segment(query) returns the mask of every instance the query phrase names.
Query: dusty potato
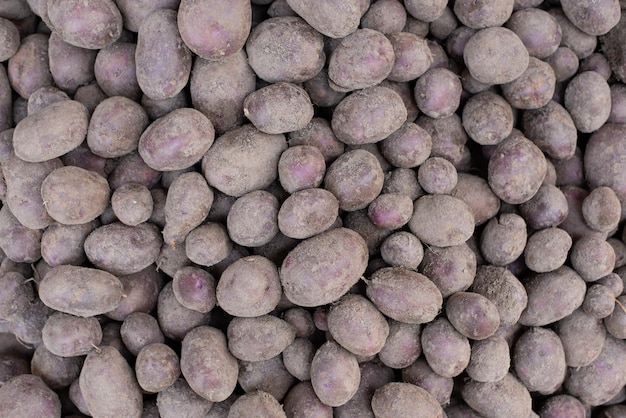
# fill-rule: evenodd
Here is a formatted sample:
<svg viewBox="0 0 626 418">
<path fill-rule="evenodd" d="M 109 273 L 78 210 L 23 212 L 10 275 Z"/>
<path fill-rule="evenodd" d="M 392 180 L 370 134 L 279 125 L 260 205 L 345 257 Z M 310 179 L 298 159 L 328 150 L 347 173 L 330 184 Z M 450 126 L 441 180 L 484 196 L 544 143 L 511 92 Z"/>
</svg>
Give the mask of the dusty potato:
<svg viewBox="0 0 626 418">
<path fill-rule="evenodd" d="M 279 231 L 278 223 L 277 219 L 280 205 L 276 197 L 269 192 L 262 190 L 257 190 L 248 193 L 238 198 L 232 206 L 227 217 L 226 224 L 230 238 L 237 244 L 249 247 L 257 247 L 268 243 Z"/>
<path fill-rule="evenodd" d="M 375 391 L 372 400 L 372 410 L 376 417 L 387 418 L 412 415 L 418 417 L 428 417 L 439 418 L 444 416 L 443 411 L 437 400 L 424 389 L 418 386 L 409 383 L 393 382 L 385 385 Z"/>
<path fill-rule="evenodd" d="M 283 234 L 289 237 L 299 239 L 306 239 L 324 231 L 331 227 L 334 223 L 338 215 L 339 205 L 338 201 L 332 193 L 326 190 L 318 188 L 312 188 L 298 191 L 297 191 L 287 198 L 282 204 L 278 213 L 278 227 Z"/>
<path fill-rule="evenodd" d="M 400 82 L 405 82 L 412 81 L 426 72 L 432 63 L 432 56 L 426 40 L 424 38 L 409 32 L 395 31 L 387 35 L 393 47 L 394 53 L 394 63 L 391 71 L 387 78 L 388 80 Z M 395 0 L 391 0 L 388 2 L 399 3 Z"/>
<path fill-rule="evenodd" d="M 29 416 L 44 416 L 57 418 L 61 418 L 61 403 L 57 394 L 45 384 L 43 380 L 38 376 L 30 374 L 23 374 L 14 377 L 0 387 L 0 413 L 4 416 L 26 417 Z"/>
<path fill-rule="evenodd" d="M 410 230 L 425 244 L 443 247 L 453 246 L 463 244 L 474 233 L 474 217 L 468 205 L 460 199 L 447 195 L 427 195 L 420 198 L 414 202 L 414 212 L 408 224 Z"/>
<path fill-rule="evenodd" d="M 469 381 L 462 387 L 461 394 L 464 401 L 473 409 L 485 417 L 494 418 L 504 416 L 510 417 L 525 418 L 529 417 L 532 411 L 532 401 L 529 392 L 521 382 L 509 372 L 503 379 L 496 382 L 487 382 Z"/>
<path fill-rule="evenodd" d="M 379 143 L 381 152 L 385 158 L 396 167 L 405 168 L 411 168 L 419 166 L 427 159 L 430 154 L 432 146 L 432 140 L 429 133 L 419 126 L 410 122 L 404 124 L 398 129 Z"/>
<path fill-rule="evenodd" d="M 64 41 L 58 32 L 54 32 L 50 34 L 48 48 L 49 63 L 50 69 L 55 85 L 71 94 L 76 91 L 78 87 L 91 83 L 95 77 L 94 64 L 97 54 L 97 50 L 90 50 L 75 46 Z"/>
<path fill-rule="evenodd" d="M 61 357 L 54 354 L 47 349 L 44 344 L 40 344 L 33 354 L 30 365 L 25 370 L 21 370 L 19 363 L 13 363 L 12 367 L 16 367 L 17 374 L 26 374 L 30 372 L 35 375 L 41 377 L 44 382 L 53 390 L 65 389 L 78 379 L 83 361 L 83 357 Z M 11 362 L 10 358 L 4 357 L 3 360 L 6 367 Z M 7 379 L 2 383 L 5 383 Z"/>
<path fill-rule="evenodd" d="M 311 365 L 311 383 L 316 394 L 323 403 L 329 406 L 335 407 L 340 406 L 346 403 L 357 393 L 361 376 L 360 370 L 356 357 L 335 342 L 331 341 L 327 341 L 318 349 L 313 358 Z"/>
<path fill-rule="evenodd" d="M 315 393 L 310 382 L 301 382 L 290 389 L 289 392 L 285 398 L 283 407 L 287 417 L 298 417 L 314 416 L 320 418 L 333 418 L 333 408 L 321 402 Z"/>
<path fill-rule="evenodd" d="M 304 129 L 314 116 L 313 106 L 305 90 L 295 84 L 286 82 L 278 82 L 250 93 L 245 99 L 243 105 L 244 114 L 259 131 L 271 134 L 279 134 Z"/>
<path fill-rule="evenodd" d="M 491 91 L 485 91 L 470 97 L 463 109 L 462 118 L 463 127 L 471 138 L 476 142 L 483 145 L 496 145 L 511 134 L 513 127 L 513 112 L 511 107 L 503 97 Z"/>
<path fill-rule="evenodd" d="M 529 391 L 537 391 L 543 394 L 549 394 L 555 392 L 562 384 L 565 379 L 567 368 L 563 346 L 557 334 L 553 331 L 546 328 L 532 327 L 523 333 L 516 342 L 513 351 L 512 362 L 517 376 Z"/>
<path fill-rule="evenodd" d="M 313 118 L 309 124 L 303 129 L 288 133 L 290 147 L 293 148 L 300 145 L 307 145 L 316 147 L 321 151 L 327 165 L 344 153 L 345 144 L 338 140 L 335 135 L 328 120 L 321 118 Z M 341 100 L 337 100 L 336 104 Z M 285 190 L 289 191 L 286 187 Z"/>
<path fill-rule="evenodd" d="M 593 229 L 603 232 L 609 232 L 616 229 L 621 216 L 621 204 L 615 192 L 609 187 L 602 186 L 591 190 L 590 194 L 583 200 L 582 209 L 582 213 L 586 223 Z"/>
<path fill-rule="evenodd" d="M 149 314 L 142 312 L 133 312 L 126 317 L 120 328 L 120 335 L 124 344 L 132 354 L 136 356 L 147 344 L 164 343 L 164 337 L 155 318 Z"/>
<path fill-rule="evenodd" d="M 313 77 L 303 83 L 303 86 L 307 92 L 313 104 L 323 108 L 326 107 L 332 107 L 339 103 L 346 95 L 346 93 L 334 90 L 330 85 L 330 81 L 328 76 L 328 72 L 326 69 L 322 69 Z"/>
<path fill-rule="evenodd" d="M 287 369 L 283 363 L 282 356 L 279 355 L 268 360 L 256 362 L 240 362 L 240 367 L 238 379 L 238 383 L 246 393 L 256 390 L 260 390 L 268 393 L 278 400 L 282 402 L 290 388 L 298 381 Z"/>
<path fill-rule="evenodd" d="M 548 57 L 558 48 L 561 41 L 562 31 L 556 19 L 547 12 L 538 8 L 527 8 L 515 12 L 508 21 L 506 27 L 518 35 L 528 50 L 530 56 L 542 59 Z"/>
<path fill-rule="evenodd" d="M 39 297 L 46 305 L 58 311 L 78 316 L 87 317 L 98 315 L 112 310 L 118 305 L 122 297 L 122 285 L 118 278 L 105 271 L 84 267 L 65 265 L 61 265 L 51 269 L 39 283 Z"/>
<path fill-rule="evenodd" d="M 263 21 L 254 28 L 246 43 L 246 50 L 250 65 L 258 77 L 270 83 L 280 82 L 299 83 L 309 80 L 319 73 L 324 65 L 326 59 L 323 36 L 298 16 L 285 16 L 271 18 Z"/>
<path fill-rule="evenodd" d="M 508 372 L 511 363 L 509 346 L 504 338 L 500 336 L 495 335 L 486 339 L 472 343 L 470 361 L 466 369 L 468 376 L 475 381 L 484 382 L 495 382 L 504 378 Z"/>
<path fill-rule="evenodd" d="M 180 375 L 179 358 L 175 351 L 170 347 L 162 343 L 154 343 L 145 346 L 138 354 L 136 359 L 134 368 L 138 384 L 145 391 L 151 393 L 156 393 L 166 389 L 174 383 Z"/>
<path fill-rule="evenodd" d="M 600 319 L 605 318 L 612 314 L 616 305 L 615 300 L 615 296 L 610 288 L 601 284 L 593 284 L 588 288 L 582 308 L 586 313 L 595 318 Z"/>
<path fill-rule="evenodd" d="M 187 308 L 178 302 L 174 294 L 172 282 L 168 282 L 160 292 L 157 303 L 157 317 L 161 330 L 166 337 L 175 341 L 179 341 L 183 339 L 189 331 L 196 327 L 208 324 L 211 317 L 211 312 L 200 312 Z"/>
<path fill-rule="evenodd" d="M 166 9 L 158 9 L 147 16 L 140 26 L 137 37 L 137 43 L 135 55 L 137 81 L 143 93 L 152 99 L 157 100 L 169 99 L 177 95 L 188 82 L 192 64 L 192 54 L 181 37 L 177 24 L 177 11 Z"/>
<path fill-rule="evenodd" d="M 567 199 L 562 191 L 553 185 L 543 183 L 540 187 L 536 194 L 529 200 L 520 205 L 520 213 L 526 222 L 528 226 L 536 230 L 558 226 L 567 218 L 569 211 Z"/>
<path fill-rule="evenodd" d="M 3 17 L 2 17 L 0 21 L 0 36 L 3 40 L 3 44 L 0 48 L 0 62 L 6 61 L 14 55 L 17 51 L 19 47 L 20 43 L 20 35 L 18 30 L 16 26 L 9 20 Z"/>
<path fill-rule="evenodd" d="M 421 358 L 402 370 L 402 382 L 413 384 L 425 390 L 441 405 L 445 405 L 450 403 L 453 386 L 453 379 L 449 377 L 444 377 L 439 375 L 433 371 L 425 360 Z"/>
<path fill-rule="evenodd" d="M 462 0 L 454 3 L 454 12 L 456 16 L 463 25 L 475 29 L 479 29 L 488 27 L 501 26 L 507 21 L 512 14 L 515 2 L 513 0 L 499 1 L 483 1 L 476 4 L 466 0 Z"/>
<path fill-rule="evenodd" d="M 122 42 L 118 41 L 98 51 L 95 61 L 93 69 L 96 81 L 105 94 L 110 97 L 117 96 L 121 96 L 126 97 L 132 100 L 138 100 L 142 94 L 137 80 L 135 58 L 136 44 L 127 42 Z"/>
<path fill-rule="evenodd" d="M 255 317 L 236 317 L 229 323 L 227 331 L 228 345 L 229 350 L 236 358 L 246 361 L 260 361 L 267 360 L 278 355 L 295 340 L 295 329 L 287 322 L 277 317 L 269 315 L 263 315 Z"/>
<path fill-rule="evenodd" d="M 184 378 L 179 378 L 170 386 L 157 394 L 156 403 L 158 409 L 158 413 L 157 417 L 164 418 L 174 418 L 184 414 L 193 417 L 205 417 L 213 407 L 214 403 L 198 395 L 189 385 Z M 144 401 L 144 408 L 146 403 Z"/>
<path fill-rule="evenodd" d="M 490 220 L 482 231 L 480 245 L 481 252 L 484 258 L 491 264 L 499 266 L 503 266 L 513 262 L 522 255 L 527 242 L 526 223 L 522 217 L 514 213 L 502 213 L 499 217 L 495 217 Z"/>
<path fill-rule="evenodd" d="M 292 193 L 305 189 L 318 187 L 322 183 L 326 168 L 325 159 L 320 149 L 311 145 L 296 145 L 290 147 L 282 153 L 278 165 L 278 175 L 280 183 L 285 191 Z"/>
<path fill-rule="evenodd" d="M 249 392 L 239 397 L 231 406 L 228 417 L 233 418 L 244 418 L 256 414 L 269 418 L 285 418 L 287 417 L 280 403 L 270 393 L 258 390 L 256 391 Z"/>
<path fill-rule="evenodd" d="M 149 312 L 153 310 L 156 305 L 160 289 L 163 284 L 163 279 L 161 275 L 153 264 L 140 271 L 129 275 L 123 275 L 118 277 L 123 287 L 123 291 L 125 296 L 114 310 L 106 313 L 109 318 L 119 321 L 123 321 L 131 312 Z"/>
<path fill-rule="evenodd" d="M 626 338 L 626 310 L 624 307 L 626 303 L 626 297 L 621 296 L 614 299 L 614 308 L 611 314 L 604 319 L 604 323 L 607 329 L 608 333 L 617 338 L 622 339 Z"/>
<path fill-rule="evenodd" d="M 190 50 L 203 59 L 219 59 L 233 54 L 241 50 L 249 35 L 252 21 L 252 11 L 249 1 L 220 1 L 209 4 L 190 0 L 182 0 L 179 7 L 177 22 L 182 39 Z M 211 28 L 206 32 L 198 28 Z"/>
<path fill-rule="evenodd" d="M 564 13 L 574 26 L 589 35 L 597 36 L 605 34 L 619 22 L 621 14 L 619 1 L 613 0 L 603 0 L 599 2 L 585 0 L 581 2 L 569 0 L 564 0 L 561 4 Z"/>
<path fill-rule="evenodd" d="M 582 418 L 586 416 L 585 406 L 576 398 L 570 395 L 564 394 L 552 396 L 545 401 L 539 412 L 541 417 L 550 418 L 557 418 L 566 416 L 571 417 Z"/>
<path fill-rule="evenodd" d="M 139 153 L 135 151 L 123 156 L 118 159 L 117 164 L 113 170 L 109 175 L 108 179 L 110 188 L 114 190 L 126 183 L 138 183 L 143 185 L 150 189 L 158 183 L 161 177 L 161 172 L 151 168 L 144 162 Z"/>
<path fill-rule="evenodd" d="M 16 271 L 8 271 L 0 273 L 0 287 L 2 285 L 3 293 L 0 297 L 0 317 L 4 320 L 10 320 L 14 315 L 18 315 L 25 311 L 35 297 L 32 285 L 27 281 L 23 275 Z"/>
<path fill-rule="evenodd" d="M 609 86 L 605 79 L 598 73 L 594 71 L 585 71 L 577 75 L 569 82 L 565 91 L 564 100 L 564 105 L 570 114 L 578 130 L 585 133 L 593 132 L 600 128 L 609 118 L 611 109 L 611 95 Z"/>
<path fill-rule="evenodd" d="M 320 2 L 309 0 L 287 0 L 288 5 L 300 16 L 316 30 L 326 36 L 333 38 L 342 38 L 354 32 L 358 28 L 362 14 L 361 3 L 359 0 L 352 0 L 345 2 L 338 2 L 334 0 L 327 0 Z"/>
<path fill-rule="evenodd" d="M 173 278 L 172 285 L 174 295 L 178 301 L 182 305 L 186 308 L 200 312 L 208 312 L 212 310 L 216 303 L 216 298 L 215 294 L 216 282 L 212 275 L 201 268 L 189 266 L 177 271 Z"/>
<path fill-rule="evenodd" d="M 443 247 L 428 246 L 424 252 L 423 260 L 420 264 L 420 272 L 430 279 L 437 287 L 444 298 L 449 296 L 457 292 L 466 290 L 470 287 L 474 279 L 476 273 L 477 263 L 477 259 L 475 254 L 466 243 L 457 246 Z"/>
<path fill-rule="evenodd" d="M 572 117 L 563 106 L 554 101 L 549 101 L 545 106 L 524 112 L 522 122 L 525 135 L 543 151 L 549 156 L 558 160 L 568 159 L 573 157 L 576 149 L 577 133 L 576 126 Z"/>
<path fill-rule="evenodd" d="M 0 247 L 9 260 L 16 262 L 21 262 L 32 263 L 41 258 L 41 243 L 42 231 L 28 228 L 22 225 L 9 209 L 8 205 L 4 205 L 0 210 Z"/>
<path fill-rule="evenodd" d="M 596 237 L 586 236 L 588 237 L 582 237 L 575 241 L 571 249 L 570 256 L 571 265 L 578 274 L 587 282 L 593 282 L 611 273 L 615 264 L 615 253 L 612 246 L 606 240 Z"/>
<path fill-rule="evenodd" d="M 457 331 L 447 319 L 441 317 L 429 323 L 423 328 L 421 337 L 422 349 L 427 362 L 434 372 L 444 377 L 453 377 L 457 376 L 465 370 L 469 363 L 471 354 L 471 348 L 468 339 Z"/>
<path fill-rule="evenodd" d="M 527 244 L 524 250 L 524 260 L 528 268 L 538 273 L 543 273 L 555 270 L 563 265 L 567 259 L 568 254 L 572 244 L 572 240 L 567 232 L 559 228 L 548 228 L 535 232 L 529 236 Z"/>
<path fill-rule="evenodd" d="M 130 366 L 118 351 L 110 346 L 104 346 L 89 354 L 85 360 L 79 379 L 80 390 L 87 408 L 92 414 L 101 414 L 105 416 L 116 416 L 141 417 L 143 405 L 141 390 Z"/>
<path fill-rule="evenodd" d="M 406 231 L 399 231 L 386 238 L 382 243 L 380 248 L 381 256 L 385 262 L 391 266 L 398 267 L 403 267 L 415 270 L 421 264 L 424 254 L 424 250 L 422 244 L 416 236 Z"/>
<path fill-rule="evenodd" d="M 53 85 L 53 79 L 49 65 L 49 55 L 48 50 L 49 38 L 46 34 L 37 33 L 26 36 L 21 42 L 17 51 L 8 61 L 8 65 L 6 69 L 6 73 L 11 86 L 22 98 L 28 99 L 32 93 L 41 87 Z M 18 122 L 17 117 L 14 122 Z"/>
<path fill-rule="evenodd" d="M 145 223 L 135 226 L 129 226 L 116 222 L 99 227 L 89 234 L 84 243 L 84 249 L 88 259 L 97 267 L 118 275 L 125 275 L 139 272 L 157 260 L 162 242 L 161 235 L 157 227 L 149 223 Z"/>
<path fill-rule="evenodd" d="M 187 236 L 185 240 L 185 249 L 187 257 L 192 261 L 197 264 L 205 266 L 212 266 L 225 259 L 232 250 L 233 245 L 227 232 L 226 227 L 221 224 L 211 222 L 199 226 L 193 229 Z"/>
<path fill-rule="evenodd" d="M 408 0 L 404 2 L 408 13 L 416 19 L 423 22 L 432 22 L 440 17 L 446 8 L 447 2 L 442 0 L 429 0 L 425 2 L 417 0 Z"/>
<path fill-rule="evenodd" d="M 494 334 L 500 325 L 499 313 L 496 305 L 486 297 L 478 293 L 468 292 L 457 292 L 448 298 L 445 306 L 446 316 L 456 330 L 466 337 L 475 340 L 482 340 L 487 338 Z"/>
<path fill-rule="evenodd" d="M 143 185 L 136 183 L 127 183 L 116 189 L 111 196 L 111 204 L 113 212 L 120 222 L 130 226 L 136 226 L 149 220 L 153 211 L 153 200 L 150 191 Z"/>
<path fill-rule="evenodd" d="M 282 357 L 284 366 L 289 373 L 301 381 L 305 381 L 310 380 L 311 376 L 310 374 L 311 362 L 317 349 L 313 343 L 308 338 L 296 338 L 292 343 L 283 350 Z"/>
<path fill-rule="evenodd" d="M 458 77 L 450 70 L 443 68 L 431 68 L 418 78 L 415 87 L 415 100 L 420 111 L 431 118 L 441 118 L 451 116 L 459 107 L 462 90 L 462 86 Z"/>
<path fill-rule="evenodd" d="M 432 195 L 451 194 L 454 190 L 458 181 L 458 175 L 457 170 L 453 164 L 445 158 L 439 157 L 430 157 L 421 164 L 418 169 L 418 181 L 423 190 L 427 193 Z"/>
<path fill-rule="evenodd" d="M 84 318 L 66 314 L 61 312 L 57 312 L 50 316 L 47 320 L 42 330 L 42 340 L 47 349 L 54 354 L 63 357 L 73 357 L 86 355 L 99 345 L 102 339 L 102 330 L 97 319 L 93 317 Z"/>
<path fill-rule="evenodd" d="M 461 160 L 464 152 L 464 147 L 468 139 L 468 136 L 463 127 L 461 117 L 456 114 L 454 114 L 446 118 L 430 118 L 423 115 L 418 118 L 415 123 L 428 132 L 432 140 L 432 147 L 430 156 L 434 156 L 446 158 L 454 164 Z"/>
<path fill-rule="evenodd" d="M 471 290 L 484 296 L 493 302 L 496 306 L 499 313 L 501 326 L 509 326 L 515 324 L 526 307 L 528 302 L 528 297 L 525 289 L 521 282 L 508 270 L 504 267 L 500 267 L 485 265 L 478 268 Z"/>
</svg>

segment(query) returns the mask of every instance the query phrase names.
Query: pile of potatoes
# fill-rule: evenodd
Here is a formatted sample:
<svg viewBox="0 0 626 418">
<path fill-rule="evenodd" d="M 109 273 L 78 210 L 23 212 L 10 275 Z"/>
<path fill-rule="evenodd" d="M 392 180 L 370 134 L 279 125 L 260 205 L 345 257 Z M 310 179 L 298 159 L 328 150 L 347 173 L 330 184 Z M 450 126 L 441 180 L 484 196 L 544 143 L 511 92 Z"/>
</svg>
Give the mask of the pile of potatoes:
<svg viewBox="0 0 626 418">
<path fill-rule="evenodd" d="M 2 0 L 0 8 L 0 417 L 262 418 L 626 418 L 626 21 L 620 0 Z"/>
</svg>

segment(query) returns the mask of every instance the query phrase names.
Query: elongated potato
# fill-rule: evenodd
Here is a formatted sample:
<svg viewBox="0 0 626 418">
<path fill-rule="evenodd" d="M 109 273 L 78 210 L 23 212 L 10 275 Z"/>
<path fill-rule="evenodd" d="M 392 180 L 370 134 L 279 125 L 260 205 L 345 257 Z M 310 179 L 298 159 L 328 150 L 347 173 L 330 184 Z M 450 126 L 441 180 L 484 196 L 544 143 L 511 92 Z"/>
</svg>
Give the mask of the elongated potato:
<svg viewBox="0 0 626 418">
<path fill-rule="evenodd" d="M 375 391 L 372 400 L 372 409 L 376 418 L 389 418 L 410 416 L 440 418 L 444 416 L 443 411 L 437 400 L 429 393 L 424 389 L 419 386 L 410 383 L 398 382 L 393 382 L 385 385 Z"/>
<path fill-rule="evenodd" d="M 228 325 L 227 334 L 229 351 L 236 357 L 241 360 L 248 361 L 265 361 L 278 355 L 295 340 L 295 328 L 285 321 L 277 317 L 270 315 L 261 315 L 263 316 L 245 318 L 241 317 L 234 318 Z"/>
<path fill-rule="evenodd" d="M 49 351 L 58 356 L 65 357 L 73 357 L 86 355 L 99 345 L 103 336 L 101 327 L 98 321 L 95 317 L 84 318 L 58 312 L 51 315 L 47 320 L 42 330 L 42 339 L 44 344 Z"/>
<path fill-rule="evenodd" d="M 478 412 L 483 416 L 490 418 L 508 417 L 515 418 L 528 418 L 532 411 L 532 400 L 528 391 L 524 385 L 511 374 L 509 373 L 502 380 L 495 382 L 488 382 L 468 381 L 463 387 L 461 393 L 463 400 L 473 409 Z"/>
<path fill-rule="evenodd" d="M 351 399 L 356 393 L 358 389 L 361 375 L 358 363 L 356 357 L 336 343 L 332 341 L 328 341 L 317 350 L 311 364 L 311 383 L 315 392 L 318 397 L 324 404 L 335 407 L 343 405 Z"/>
<path fill-rule="evenodd" d="M 300 16 L 319 32 L 331 38 L 342 38 L 357 30 L 361 17 L 361 9 L 359 0 L 340 1 L 334 0 L 287 0 L 287 4 Z"/>
</svg>

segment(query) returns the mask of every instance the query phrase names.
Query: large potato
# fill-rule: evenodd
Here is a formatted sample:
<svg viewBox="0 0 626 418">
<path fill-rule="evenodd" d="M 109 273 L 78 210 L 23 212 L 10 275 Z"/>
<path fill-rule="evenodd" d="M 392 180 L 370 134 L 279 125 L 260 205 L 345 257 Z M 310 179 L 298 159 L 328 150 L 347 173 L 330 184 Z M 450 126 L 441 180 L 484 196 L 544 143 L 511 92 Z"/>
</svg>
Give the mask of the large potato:
<svg viewBox="0 0 626 418">
<path fill-rule="evenodd" d="M 358 389 L 361 375 L 358 363 L 356 357 L 336 343 L 332 341 L 328 341 L 319 348 L 315 354 L 311 364 L 311 383 L 315 392 L 318 397 L 324 404 L 335 407 L 343 405 L 351 399 L 356 393 Z"/>
<path fill-rule="evenodd" d="M 61 403 L 57 394 L 48 387 L 40 377 L 32 374 L 22 374 L 11 379 L 0 387 L 0 415 L 7 417 L 38 417 L 61 418 Z"/>
<path fill-rule="evenodd" d="M 503 417 L 518 418 L 528 418 L 532 411 L 532 400 L 528 391 L 524 385 L 511 374 L 509 373 L 502 380 L 495 382 L 485 382 L 469 381 L 463 386 L 461 394 L 464 401 L 473 409 L 478 412 L 483 416 L 489 418 L 499 418 Z"/>
</svg>

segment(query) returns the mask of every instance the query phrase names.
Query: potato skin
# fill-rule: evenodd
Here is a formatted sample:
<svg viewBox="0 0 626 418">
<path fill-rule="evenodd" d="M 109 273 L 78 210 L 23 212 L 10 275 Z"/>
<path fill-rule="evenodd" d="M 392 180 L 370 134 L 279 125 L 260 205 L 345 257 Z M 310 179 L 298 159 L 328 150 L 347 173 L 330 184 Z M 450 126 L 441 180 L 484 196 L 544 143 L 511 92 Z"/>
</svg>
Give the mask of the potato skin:
<svg viewBox="0 0 626 418">
<path fill-rule="evenodd" d="M 182 342 L 180 360 L 180 365 L 182 373 L 189 385 L 196 393 L 204 398 L 213 402 L 221 402 L 230 396 L 236 387 L 239 367 L 237 361 L 228 350 L 225 336 L 220 330 L 207 326 L 200 326 L 188 332 Z"/>
<path fill-rule="evenodd" d="M 57 394 L 48 387 L 39 376 L 28 374 L 23 374 L 14 377 L 5 383 L 0 387 L 0 415 L 10 417 L 27 417 L 36 416 L 56 418 L 61 418 L 61 403 Z"/>
<path fill-rule="evenodd" d="M 372 400 L 372 411 L 377 418 L 389 418 L 405 416 L 413 416 L 417 418 L 441 418 L 444 416 L 443 411 L 437 400 L 423 388 L 409 383 L 391 382 L 377 389 L 374 393 Z"/>
<path fill-rule="evenodd" d="M 428 195 L 419 198 L 414 204 L 413 214 L 408 224 L 409 229 L 424 243 L 440 247 L 448 247 L 462 244 L 470 238 L 474 231 L 474 217 L 470 208 L 464 201 L 449 195 Z"/>
<path fill-rule="evenodd" d="M 278 215 L 278 226 L 281 232 L 289 237 L 297 239 L 305 239 L 313 236 L 326 230 L 334 224 L 339 212 L 339 204 L 334 195 L 325 189 L 317 188 L 311 188 L 298 191 L 294 193 L 284 201 L 279 210 Z"/>
<path fill-rule="evenodd" d="M 7 74 L 11 86 L 23 99 L 28 99 L 32 93 L 41 87 L 53 85 L 53 78 L 50 70 L 48 48 L 49 38 L 46 34 L 36 33 L 27 36 L 21 41 L 19 49 L 8 61 Z M 18 123 L 20 118 L 15 117 L 15 123 Z"/>
<path fill-rule="evenodd" d="M 311 383 L 316 394 L 323 403 L 329 406 L 335 407 L 343 405 L 347 402 L 357 393 L 361 376 L 360 370 L 356 357 L 335 342 L 328 341 L 319 348 L 315 354 L 311 364 Z"/>
<path fill-rule="evenodd" d="M 300 16 L 319 32 L 331 38 L 342 38 L 357 30 L 361 17 L 361 10 L 359 0 L 340 1 L 332 0 L 325 0 L 321 1 L 313 0 L 287 0 L 287 4 Z"/>
<path fill-rule="evenodd" d="M 113 275 L 104 271 L 85 267 L 63 265 L 52 268 L 39 284 L 39 297 L 46 305 L 56 310 L 78 316 L 87 317 L 98 315 L 113 310 L 120 302 L 123 290 L 121 282 Z"/>
<path fill-rule="evenodd" d="M 238 52 L 243 47 L 250 32 L 252 20 L 252 10 L 249 1 L 241 0 L 234 1 L 226 0 L 214 1 L 210 3 L 194 0 L 181 0 L 178 12 L 177 22 L 181 37 L 192 52 L 204 59 L 211 60 L 224 58 Z"/>
<path fill-rule="evenodd" d="M 245 418 L 257 414 L 264 417 L 271 418 L 286 418 L 286 415 L 277 399 L 267 392 L 258 390 L 256 391 L 249 392 L 239 397 L 231 406 L 228 415 L 229 418 Z"/>
<path fill-rule="evenodd" d="M 605 34 L 619 22 L 621 14 L 620 3 L 616 0 L 605 0 L 597 1 L 587 0 L 581 1 L 567 0 L 563 0 L 561 4 L 563 12 L 572 23 L 580 30 L 589 35 L 597 36 Z"/>
<path fill-rule="evenodd" d="M 487 338 L 495 333 L 500 324 L 500 317 L 496 305 L 484 296 L 477 293 L 469 292 L 457 292 L 449 297 L 446 303 L 446 316 L 455 328 L 462 334 L 468 338 L 475 340 L 482 340 Z"/>
<path fill-rule="evenodd" d="M 529 417 L 532 411 L 532 401 L 529 392 L 519 380 L 509 373 L 502 380 L 495 382 L 485 382 L 469 381 L 462 387 L 461 394 L 464 401 L 473 409 L 488 418 L 508 417 L 515 418 L 525 418 Z"/>
<path fill-rule="evenodd" d="M 344 228 L 337 228 L 319 234 L 300 243 L 285 257 L 280 270 L 280 277 L 285 295 L 290 301 L 301 306 L 310 307 L 320 306 L 335 301 L 345 294 L 359 279 L 364 272 L 367 265 L 369 253 L 364 239 L 354 231 Z"/>
<path fill-rule="evenodd" d="M 278 355 L 295 340 L 295 329 L 288 323 L 277 317 L 270 315 L 264 315 L 256 317 L 236 317 L 229 323 L 227 331 L 228 347 L 231 353 L 240 360 L 249 361 L 265 361 Z"/>
<path fill-rule="evenodd" d="M 141 391 L 134 374 L 131 368 L 118 350 L 110 346 L 103 346 L 88 355 L 83 365 L 79 379 L 80 389 L 87 408 L 94 416 L 111 417 L 115 416 L 142 417 L 143 402 Z"/>
<path fill-rule="evenodd" d="M 73 357 L 86 355 L 99 345 L 102 339 L 102 330 L 96 318 L 92 317 L 84 318 L 74 316 L 59 312 L 50 316 L 47 320 L 42 330 L 42 339 L 44 344 L 49 351 L 58 356 L 65 357 Z"/>
<path fill-rule="evenodd" d="M 450 378 L 458 376 L 469 364 L 471 356 L 471 349 L 469 341 L 466 337 L 459 333 L 445 317 L 441 317 L 426 325 L 422 331 L 421 338 L 423 352 L 427 362 L 434 372 L 441 376 Z"/>
</svg>

